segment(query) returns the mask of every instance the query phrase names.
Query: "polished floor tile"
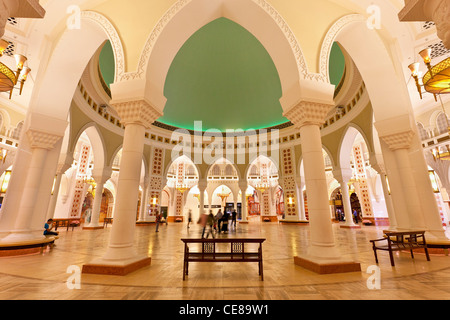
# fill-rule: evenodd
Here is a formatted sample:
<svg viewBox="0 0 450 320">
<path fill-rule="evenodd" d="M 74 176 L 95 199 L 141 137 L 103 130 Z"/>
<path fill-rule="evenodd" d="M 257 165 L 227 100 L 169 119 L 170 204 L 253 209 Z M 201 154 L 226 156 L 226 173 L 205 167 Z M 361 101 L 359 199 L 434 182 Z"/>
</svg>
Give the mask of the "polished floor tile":
<svg viewBox="0 0 450 320">
<path fill-rule="evenodd" d="M 66 283 L 72 274 L 67 272 L 69 266 L 81 266 L 104 254 L 112 227 L 98 230 L 83 230 L 79 228 L 72 231 L 62 230 L 54 248 L 46 250 L 43 254 L 0 258 L 0 299 L 5 300 L 200 300 L 401 300 L 450 300 L 450 256 L 434 254 L 429 263 L 423 254 L 418 253 L 413 261 L 408 253 L 396 252 L 395 257 L 396 266 L 391 268 L 388 253 L 380 252 L 379 265 L 381 272 L 381 289 L 369 290 L 368 283 L 372 274 L 366 272 L 375 262 L 369 240 L 381 237 L 384 227 L 364 226 L 360 229 L 342 229 L 337 223 L 333 224 L 336 242 L 342 256 L 360 262 L 362 271 L 342 274 L 320 275 L 295 265 L 292 257 L 307 252 L 310 228 L 306 225 L 283 225 L 276 223 L 251 222 L 250 224 L 242 224 L 227 234 L 219 237 L 261 237 L 267 239 L 263 245 L 264 267 L 264 282 L 259 279 L 257 263 L 191 263 L 187 280 L 182 280 L 183 245 L 180 239 L 186 237 L 201 237 L 201 229 L 197 224 L 188 229 L 184 223 L 161 226 L 157 234 L 154 226 L 136 226 L 135 244 L 138 252 L 149 255 L 152 259 L 151 265 L 123 277 L 85 274 L 81 276 L 81 289 L 73 289 Z"/>
</svg>

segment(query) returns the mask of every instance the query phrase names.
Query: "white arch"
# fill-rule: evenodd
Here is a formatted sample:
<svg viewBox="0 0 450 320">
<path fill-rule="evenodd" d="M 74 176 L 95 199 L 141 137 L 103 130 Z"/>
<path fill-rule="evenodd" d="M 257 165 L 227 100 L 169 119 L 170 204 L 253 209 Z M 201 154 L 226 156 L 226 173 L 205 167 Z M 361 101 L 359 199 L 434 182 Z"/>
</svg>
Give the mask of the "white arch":
<svg viewBox="0 0 450 320">
<path fill-rule="evenodd" d="M 283 18 L 266 0 L 220 0 L 216 1 L 204 0 L 178 0 L 159 21 L 150 35 L 141 54 L 140 60 L 136 71 L 123 74 L 118 81 L 119 85 L 113 84 L 112 89 L 113 98 L 120 100 L 129 95 L 129 89 L 131 88 L 151 102 L 154 107 L 162 113 L 166 100 L 163 94 L 166 76 L 173 60 L 183 44 L 198 30 L 210 22 L 222 17 L 232 20 L 246 29 L 260 41 L 272 58 L 280 77 L 283 95 L 289 92 L 294 95 L 303 80 L 312 80 L 316 82 L 328 82 L 319 74 L 310 74 L 299 43 Z"/>
<path fill-rule="evenodd" d="M 222 156 L 221 156 L 219 157 L 218 157 L 207 167 L 206 172 L 207 178 L 211 173 L 211 171 L 216 164 L 219 164 L 223 161 L 224 164 L 231 165 L 235 171 L 240 180 L 240 172 L 235 164 L 226 158 Z"/>
<path fill-rule="evenodd" d="M 277 168 L 278 172 L 280 172 L 279 167 L 277 161 L 270 156 L 264 155 L 253 155 L 253 157 L 249 159 L 249 161 L 245 170 L 245 178 L 247 179 L 250 173 L 250 170 L 254 163 L 258 161 L 260 159 L 266 159 L 267 162 L 272 162 L 273 165 Z"/>
<path fill-rule="evenodd" d="M 116 69 L 119 74 L 124 60 L 122 46 L 117 34 L 111 23 L 103 16 L 97 13 L 89 12 L 83 12 L 81 16 L 82 22 L 80 29 L 66 30 L 59 39 L 49 59 L 48 65 L 37 75 L 36 84 L 32 94 L 32 98 L 30 104 L 29 112 L 41 114 L 53 118 L 66 121 L 75 89 L 88 63 L 92 57 L 99 48 L 106 40 L 110 40 L 113 46 L 116 64 Z M 56 78 L 58 82 L 58 90 L 54 90 L 54 85 Z M 61 78 L 61 72 L 65 74 Z"/>
<path fill-rule="evenodd" d="M 164 176 L 165 177 L 167 177 L 169 171 L 173 164 L 180 162 L 186 162 L 190 164 L 194 167 L 196 171 L 196 174 L 200 180 L 201 176 L 201 171 L 197 164 L 188 157 L 185 155 L 181 155 L 171 160 L 167 165 L 165 169 Z"/>
<path fill-rule="evenodd" d="M 369 154 L 372 154 L 373 152 L 371 145 L 364 132 L 360 127 L 353 123 L 349 123 L 346 129 L 344 134 L 341 139 L 338 151 L 338 167 L 342 169 L 346 168 L 346 169 L 350 168 L 350 159 L 354 142 L 359 133 L 362 137 L 369 151 Z"/>
<path fill-rule="evenodd" d="M 106 151 L 104 139 L 99 129 L 97 124 L 94 122 L 90 122 L 81 128 L 76 135 L 73 140 L 69 151 L 70 155 L 74 153 L 77 143 L 83 133 L 87 135 L 91 145 L 94 158 L 94 168 L 104 168 L 106 165 Z"/>
<path fill-rule="evenodd" d="M 371 100 L 376 121 L 378 122 L 395 117 L 407 115 L 411 114 L 411 103 L 406 85 L 403 78 L 398 74 L 396 66 L 391 55 L 377 31 L 367 28 L 367 20 L 361 15 L 354 15 L 349 18 L 337 31 L 334 39 L 339 42 L 352 58 L 360 73 L 364 81 Z"/>
</svg>

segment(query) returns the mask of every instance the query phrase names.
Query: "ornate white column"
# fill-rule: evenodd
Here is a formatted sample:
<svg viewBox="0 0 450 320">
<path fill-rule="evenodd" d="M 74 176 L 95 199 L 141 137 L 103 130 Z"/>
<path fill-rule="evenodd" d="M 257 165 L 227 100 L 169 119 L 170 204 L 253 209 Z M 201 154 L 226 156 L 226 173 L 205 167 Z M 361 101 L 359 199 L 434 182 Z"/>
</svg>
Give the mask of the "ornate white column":
<svg viewBox="0 0 450 320">
<path fill-rule="evenodd" d="M 198 186 L 200 194 L 199 195 L 199 208 L 198 217 L 200 218 L 205 211 L 204 209 L 205 203 L 205 196 L 204 196 L 207 186 L 207 181 L 206 179 L 202 179 L 198 181 Z"/>
<path fill-rule="evenodd" d="M 116 102 L 112 101 L 111 105 L 118 113 L 125 128 L 121 164 L 118 181 L 114 218 L 108 247 L 105 254 L 102 258 L 87 265 L 83 266 L 83 273 L 96 273 L 105 274 L 118 273 L 123 274 L 150 264 L 152 259 L 145 254 L 137 254 L 134 244 L 134 238 L 136 223 L 136 214 L 138 198 L 145 134 L 145 130 L 151 127 L 152 123 L 162 115 L 156 109 L 145 100 L 136 100 L 134 101 Z"/>
<path fill-rule="evenodd" d="M 141 203 L 138 222 L 142 222 L 146 221 L 146 217 L 148 216 L 147 211 L 148 200 L 149 186 L 150 178 L 147 176 L 144 177 L 142 196 L 141 199 Z"/>
<path fill-rule="evenodd" d="M 396 218 L 391 195 L 390 191 L 390 187 L 388 183 L 388 179 L 384 165 L 383 165 L 379 163 L 375 163 L 377 164 L 372 164 L 372 168 L 374 168 L 379 174 L 381 178 L 381 180 L 385 202 L 389 219 L 389 230 L 396 230 L 397 226 Z"/>
<path fill-rule="evenodd" d="M 410 161 L 408 149 L 410 148 L 412 139 L 414 135 L 414 131 L 404 131 L 380 137 L 394 154 L 397 166 L 397 171 L 400 177 L 402 186 L 403 197 L 405 201 L 407 212 L 402 213 L 397 217 L 398 227 L 400 229 L 426 229 L 420 203 L 420 195 L 418 194 L 416 184 L 414 178 L 414 173 Z M 406 213 L 409 216 L 405 216 Z"/>
<path fill-rule="evenodd" d="M 304 222 L 308 222 L 308 220 L 306 216 L 305 205 L 303 193 L 303 189 L 305 185 L 305 184 L 301 178 L 299 180 L 298 178 L 297 191 L 297 192 L 299 207 L 300 221 Z"/>
<path fill-rule="evenodd" d="M 247 181 L 240 181 L 239 183 L 239 187 L 241 192 L 241 196 L 242 200 L 241 205 L 241 212 L 242 218 L 240 222 L 241 223 L 248 223 L 247 212 L 247 202 L 246 193 L 248 186 L 248 185 Z"/>
<path fill-rule="evenodd" d="M 73 157 L 71 156 L 72 157 L 67 157 L 66 161 L 63 163 L 58 164 L 58 169 L 57 167 L 56 175 L 53 192 L 49 205 L 47 213 L 47 219 L 53 218 L 59 194 L 59 191 L 63 174 L 68 170 L 73 162 Z"/>
<path fill-rule="evenodd" d="M 40 131 L 30 129 L 26 132 L 31 148 L 31 159 L 26 178 L 22 195 L 22 199 L 15 219 L 14 228 L 9 235 L 2 240 L 2 242 L 19 241 L 24 241 L 44 238 L 43 234 L 33 234 L 31 228 L 32 217 L 39 192 L 40 183 L 43 172 L 43 168 L 45 164 L 47 154 L 62 137 L 57 135 Z"/>
<path fill-rule="evenodd" d="M 104 227 L 99 223 L 101 207 L 102 197 L 104 185 L 110 178 L 112 174 L 112 167 L 102 168 L 98 170 L 94 168 L 92 176 L 96 184 L 95 193 L 92 211 L 92 216 L 89 225 L 83 227 L 83 229 L 100 229 Z"/>
<path fill-rule="evenodd" d="M 335 178 L 339 183 L 341 187 L 343 205 L 344 205 L 345 220 L 346 220 L 345 224 L 340 227 L 346 228 L 360 228 L 360 226 L 354 223 L 353 218 L 349 193 L 348 183 L 352 176 L 352 169 L 338 169 L 333 171 L 333 174 Z"/>
<path fill-rule="evenodd" d="M 345 261 L 341 259 L 341 254 L 337 248 L 332 227 L 332 222 L 330 213 L 324 162 L 320 128 L 324 121 L 327 114 L 334 106 L 332 99 L 328 99 L 329 103 L 302 101 L 290 109 L 284 116 L 291 120 L 299 130 L 300 129 L 302 152 L 304 167 L 306 190 L 308 198 L 309 221 L 310 233 L 310 243 L 308 249 L 307 254 L 302 256 L 296 256 L 294 260 L 296 264 L 319 273 L 332 272 L 337 272 L 360 271 L 360 264 L 352 261 Z M 335 269 L 330 269 L 331 264 Z"/>
</svg>

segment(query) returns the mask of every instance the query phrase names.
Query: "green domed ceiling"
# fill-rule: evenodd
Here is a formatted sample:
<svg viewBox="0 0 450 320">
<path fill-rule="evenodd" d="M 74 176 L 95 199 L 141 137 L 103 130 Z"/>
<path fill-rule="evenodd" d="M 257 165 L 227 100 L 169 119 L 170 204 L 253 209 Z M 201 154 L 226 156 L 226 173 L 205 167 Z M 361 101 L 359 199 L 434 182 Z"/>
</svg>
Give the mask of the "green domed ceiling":
<svg viewBox="0 0 450 320">
<path fill-rule="evenodd" d="M 202 130 L 215 129 L 222 131 L 229 129 L 259 129 L 271 127 L 288 122 L 282 115 L 283 111 L 279 100 L 282 95 L 280 80 L 275 66 L 270 56 L 262 45 L 254 36 L 241 26 L 225 18 L 219 18 L 202 27 L 186 41 L 174 59 L 167 75 L 164 91 L 167 101 L 164 111 L 164 116 L 157 121 L 175 127 L 194 130 L 194 121 L 202 121 Z M 338 85 L 342 78 L 345 68 L 345 59 L 339 45 L 334 43 L 330 58 L 330 79 L 332 84 Z M 114 80 L 114 57 L 111 44 L 107 41 L 100 54 L 99 67 L 105 81 L 109 86 Z"/>
<path fill-rule="evenodd" d="M 188 129 L 194 129 L 194 121 L 202 121 L 202 130 L 217 129 L 221 131 L 228 129 L 260 129 L 284 123 L 289 121 L 282 116 L 282 108 L 279 100 L 282 96 L 281 83 L 273 61 L 263 46 L 254 36 L 241 26 L 225 18 L 219 18 L 200 29 L 186 41 L 174 59 L 167 75 L 164 94 L 167 99 L 164 116 L 157 121 L 171 125 Z"/>
</svg>

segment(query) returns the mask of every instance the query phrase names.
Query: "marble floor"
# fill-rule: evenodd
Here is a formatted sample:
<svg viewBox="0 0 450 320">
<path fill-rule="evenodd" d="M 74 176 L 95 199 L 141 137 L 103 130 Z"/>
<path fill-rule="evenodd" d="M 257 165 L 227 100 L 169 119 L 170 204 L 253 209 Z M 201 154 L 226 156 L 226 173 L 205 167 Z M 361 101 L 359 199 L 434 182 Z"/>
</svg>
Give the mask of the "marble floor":
<svg viewBox="0 0 450 320">
<path fill-rule="evenodd" d="M 74 284 L 70 266 L 77 268 L 103 255 L 108 242 L 111 226 L 98 230 L 60 230 L 60 237 L 53 248 L 40 254 L 16 257 L 0 257 L 0 300 L 176 300 L 394 300 L 450 300 L 450 256 L 443 254 L 433 254 L 429 263 L 421 252 L 412 260 L 409 253 L 397 252 L 395 256 L 396 267 L 391 267 L 387 253 L 379 252 L 381 276 L 380 288 L 369 289 L 371 273 L 367 272 L 375 263 L 369 240 L 379 238 L 386 227 L 363 226 L 359 229 L 345 229 L 335 222 L 333 228 L 337 245 L 343 257 L 353 259 L 361 263 L 361 272 L 325 275 L 316 274 L 294 264 L 293 257 L 306 252 L 308 246 L 310 229 L 308 225 L 289 225 L 274 223 L 253 222 L 238 225 L 236 229 L 221 237 L 260 237 L 268 239 L 263 245 L 264 267 L 264 282 L 258 278 L 257 263 L 190 263 L 190 275 L 183 282 L 182 275 L 183 244 L 180 239 L 186 237 L 201 237 L 201 228 L 195 224 L 188 229 L 184 223 L 174 223 L 160 226 L 160 231 L 156 234 L 154 225 L 136 227 L 136 247 L 139 253 L 145 253 L 152 258 L 151 265 L 124 276 L 111 276 L 82 274 L 79 289 L 69 284 Z"/>
</svg>

